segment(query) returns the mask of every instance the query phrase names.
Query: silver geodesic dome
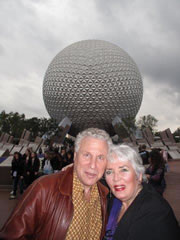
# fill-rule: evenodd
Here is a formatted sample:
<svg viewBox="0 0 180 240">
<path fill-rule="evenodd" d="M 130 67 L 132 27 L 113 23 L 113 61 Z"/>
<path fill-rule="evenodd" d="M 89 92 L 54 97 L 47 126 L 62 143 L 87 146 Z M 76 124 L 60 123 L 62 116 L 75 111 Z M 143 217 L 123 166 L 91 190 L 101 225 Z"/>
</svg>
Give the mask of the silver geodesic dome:
<svg viewBox="0 0 180 240">
<path fill-rule="evenodd" d="M 109 132 L 112 136 L 113 133 L 112 122 L 115 117 L 126 118 L 135 117 L 141 105 L 143 93 L 143 86 L 140 73 L 135 63 L 132 59 L 126 52 L 116 45 L 103 40 L 86 40 L 74 43 L 67 47 L 57 54 L 50 64 L 45 75 L 43 85 L 43 96 L 45 105 L 50 116 L 58 121 L 58 123 L 67 116 L 72 122 L 70 133 L 75 136 L 80 131 L 89 127 L 97 127 L 102 128 Z"/>
</svg>

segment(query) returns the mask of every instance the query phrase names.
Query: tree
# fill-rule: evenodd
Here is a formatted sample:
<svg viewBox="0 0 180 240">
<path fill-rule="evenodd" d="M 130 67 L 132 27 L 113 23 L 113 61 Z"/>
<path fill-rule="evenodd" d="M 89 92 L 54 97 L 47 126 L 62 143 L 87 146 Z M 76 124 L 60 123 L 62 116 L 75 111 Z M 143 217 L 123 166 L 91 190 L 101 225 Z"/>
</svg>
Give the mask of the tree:
<svg viewBox="0 0 180 240">
<path fill-rule="evenodd" d="M 29 119 L 25 119 L 25 115 L 23 114 L 19 114 L 18 112 L 12 113 L 14 112 L 7 113 L 4 111 L 3 110 L 0 114 L 0 134 L 3 132 L 7 133 L 18 139 L 21 135 L 24 129 L 29 130 L 31 133 L 32 140 L 34 140 L 36 136 L 42 136 L 47 132 L 54 132 L 58 125 L 57 124 L 54 119 L 38 118 L 34 117 Z"/>
<path fill-rule="evenodd" d="M 39 131 L 41 136 L 46 133 L 49 132 L 54 132 L 55 130 L 56 128 L 57 130 L 58 125 L 54 119 L 50 118 L 51 119 L 41 118 L 39 122 Z"/>
<path fill-rule="evenodd" d="M 40 118 L 32 117 L 34 118 L 27 119 L 25 122 L 25 128 L 31 132 L 31 136 L 33 139 L 37 136 L 41 136 L 42 137 L 45 133 L 50 132 L 54 132 L 57 127 L 56 121 L 52 119 Z"/>
<path fill-rule="evenodd" d="M 25 129 L 29 130 L 31 133 L 31 137 L 34 139 L 37 135 L 38 137 L 39 127 L 39 119 L 35 117 L 25 120 Z"/>
<path fill-rule="evenodd" d="M 135 132 L 136 128 L 135 122 L 135 118 L 126 118 L 120 119 L 122 118 L 117 118 L 117 120 L 114 125 L 115 132 L 117 133 L 120 139 L 122 139 L 128 137 Z"/>
<path fill-rule="evenodd" d="M 180 127 L 178 128 L 174 131 L 173 135 L 176 141 L 176 142 L 180 142 Z"/>
<path fill-rule="evenodd" d="M 18 138 L 21 134 L 24 128 L 24 122 L 25 116 L 24 114 L 20 115 L 17 112 L 13 113 L 14 112 L 7 113 L 4 111 L 3 110 L 0 114 L 0 129 L 1 133 L 4 132 L 14 136 Z"/>
<path fill-rule="evenodd" d="M 137 126 L 138 127 L 142 130 L 146 128 L 150 128 L 151 131 L 154 132 L 156 131 L 157 124 L 158 120 L 153 116 L 149 114 L 150 115 L 140 117 L 140 118 L 137 122 L 136 124 Z"/>
<path fill-rule="evenodd" d="M 9 133 L 10 129 L 8 118 L 8 113 L 7 115 L 5 111 L 2 111 L 0 114 L 0 129 L 1 133 L 4 132 Z"/>
<path fill-rule="evenodd" d="M 25 115 L 23 114 L 20 115 L 18 112 L 12 113 L 14 112 L 10 112 L 8 117 L 10 128 L 9 134 L 16 137 L 17 138 L 19 138 L 20 137 L 22 132 L 24 128 L 25 120 Z"/>
</svg>

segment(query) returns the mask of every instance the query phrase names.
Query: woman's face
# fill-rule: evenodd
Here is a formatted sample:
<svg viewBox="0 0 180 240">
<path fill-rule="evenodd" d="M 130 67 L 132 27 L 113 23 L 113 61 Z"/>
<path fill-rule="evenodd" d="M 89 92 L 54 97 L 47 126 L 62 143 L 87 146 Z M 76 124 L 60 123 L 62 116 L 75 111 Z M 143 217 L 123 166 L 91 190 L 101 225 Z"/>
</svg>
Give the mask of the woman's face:
<svg viewBox="0 0 180 240">
<path fill-rule="evenodd" d="M 30 154 L 28 150 L 26 150 L 25 153 L 28 157 Z"/>
<path fill-rule="evenodd" d="M 68 153 L 67 155 L 68 159 L 71 159 L 71 154 Z"/>
<path fill-rule="evenodd" d="M 105 173 L 105 175 L 106 181 L 115 197 L 119 199 L 123 202 L 126 202 L 130 204 L 134 199 L 136 196 L 139 190 L 141 185 L 140 184 L 142 179 L 142 175 L 138 178 L 134 170 L 134 169 L 129 161 L 121 161 L 116 158 L 115 157 L 116 162 L 109 162 L 108 160 L 107 167 Z"/>
<path fill-rule="evenodd" d="M 19 159 L 19 156 L 16 152 L 14 155 L 15 159 Z"/>
</svg>

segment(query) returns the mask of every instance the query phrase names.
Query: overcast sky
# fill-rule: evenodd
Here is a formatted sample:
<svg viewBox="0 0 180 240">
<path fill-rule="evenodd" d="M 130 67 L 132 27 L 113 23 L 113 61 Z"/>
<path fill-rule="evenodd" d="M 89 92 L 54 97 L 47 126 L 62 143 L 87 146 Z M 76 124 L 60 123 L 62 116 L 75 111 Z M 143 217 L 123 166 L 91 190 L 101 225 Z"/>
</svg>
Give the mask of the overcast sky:
<svg viewBox="0 0 180 240">
<path fill-rule="evenodd" d="M 89 39 L 96 39 L 109 41 L 124 49 L 133 59 L 136 63 L 142 75 L 144 87 L 144 92 L 142 104 L 137 116 L 137 120 L 141 116 L 151 114 L 158 120 L 158 130 L 163 130 L 169 127 L 173 131 L 180 127 L 180 18 L 180 0 L 174 0 L 169 1 L 163 0 L 153 0 L 149 1 L 139 0 L 23 0 L 0 0 L 0 113 L 3 109 L 8 113 L 12 111 L 26 114 L 26 118 L 35 117 L 49 117 L 44 105 L 42 94 L 42 89 L 43 79 L 48 66 L 57 53 L 69 45 L 77 41 Z"/>
</svg>

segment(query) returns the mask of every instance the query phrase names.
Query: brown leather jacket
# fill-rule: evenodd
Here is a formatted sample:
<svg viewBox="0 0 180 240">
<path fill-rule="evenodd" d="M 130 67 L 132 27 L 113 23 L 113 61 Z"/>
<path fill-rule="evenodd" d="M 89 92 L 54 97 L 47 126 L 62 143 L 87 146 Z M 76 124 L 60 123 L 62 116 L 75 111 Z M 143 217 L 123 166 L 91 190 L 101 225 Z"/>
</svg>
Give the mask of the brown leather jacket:
<svg viewBox="0 0 180 240">
<path fill-rule="evenodd" d="M 12 214 L 2 229 L 0 233 L 0 240 L 10 240 L 19 239 L 23 240 L 27 239 L 40 240 L 62 240 L 66 238 L 67 231 L 72 219 L 73 215 L 72 192 L 73 167 L 66 169 L 66 171 L 39 178 L 39 179 L 32 184 L 25 192 L 22 198 L 18 203 Z M 101 234 L 101 239 L 105 233 L 106 215 L 106 197 L 108 192 L 107 188 L 100 183 L 98 183 L 98 187 L 101 200 L 103 226 Z"/>
</svg>

